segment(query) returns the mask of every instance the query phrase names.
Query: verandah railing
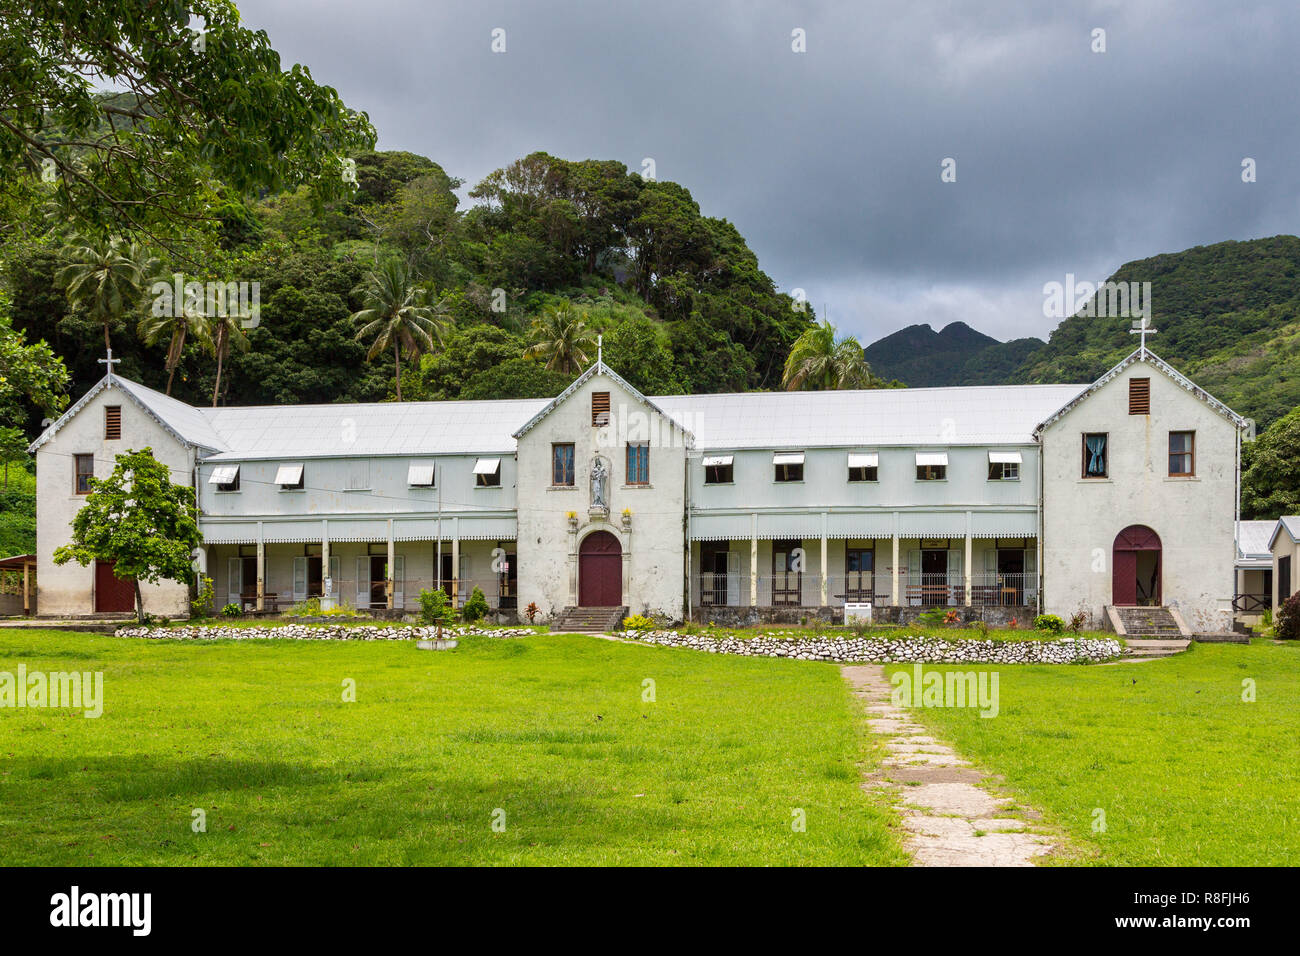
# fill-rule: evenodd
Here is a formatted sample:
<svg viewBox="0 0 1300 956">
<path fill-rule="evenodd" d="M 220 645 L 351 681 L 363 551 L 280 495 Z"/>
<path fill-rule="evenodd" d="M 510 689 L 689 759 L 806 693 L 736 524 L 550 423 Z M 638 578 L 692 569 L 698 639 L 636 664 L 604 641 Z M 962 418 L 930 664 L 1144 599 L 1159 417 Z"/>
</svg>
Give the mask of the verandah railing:
<svg viewBox="0 0 1300 956">
<path fill-rule="evenodd" d="M 821 575 L 804 571 L 761 575 L 754 579 L 746 572 L 706 572 L 695 575 L 692 580 L 692 600 L 699 607 L 744 607 L 753 603 L 760 607 L 793 607 L 841 606 L 846 603 L 870 603 L 880 606 L 893 605 L 893 578 L 890 572 L 852 572 L 827 575 L 825 600 L 821 599 Z M 899 604 L 914 607 L 964 606 L 966 602 L 965 576 L 959 572 L 930 574 L 902 572 L 899 576 Z M 971 606 L 1023 606 L 1036 604 L 1036 576 L 1022 573 L 977 572 L 971 575 Z"/>
</svg>

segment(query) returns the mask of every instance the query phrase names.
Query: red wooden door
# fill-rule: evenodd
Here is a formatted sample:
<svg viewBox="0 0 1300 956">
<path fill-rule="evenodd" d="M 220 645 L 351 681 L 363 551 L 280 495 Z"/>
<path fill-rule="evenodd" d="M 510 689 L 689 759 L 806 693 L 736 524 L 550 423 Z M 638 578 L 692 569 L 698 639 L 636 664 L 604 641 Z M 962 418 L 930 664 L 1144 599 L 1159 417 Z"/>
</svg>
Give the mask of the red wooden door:
<svg viewBox="0 0 1300 956">
<path fill-rule="evenodd" d="M 131 579 L 123 580 L 114 575 L 114 563 L 98 561 L 95 564 L 95 611 L 100 613 L 113 612 L 132 612 L 135 606 L 134 583 Z"/>
<path fill-rule="evenodd" d="M 1113 594 L 1112 603 L 1117 606 L 1133 606 L 1137 604 L 1137 552 L 1116 550 L 1113 559 Z"/>
<path fill-rule="evenodd" d="M 579 550 L 579 605 L 586 607 L 618 607 L 622 605 L 621 577 L 622 573 L 621 545 L 613 534 L 598 530 L 584 539 Z"/>
</svg>

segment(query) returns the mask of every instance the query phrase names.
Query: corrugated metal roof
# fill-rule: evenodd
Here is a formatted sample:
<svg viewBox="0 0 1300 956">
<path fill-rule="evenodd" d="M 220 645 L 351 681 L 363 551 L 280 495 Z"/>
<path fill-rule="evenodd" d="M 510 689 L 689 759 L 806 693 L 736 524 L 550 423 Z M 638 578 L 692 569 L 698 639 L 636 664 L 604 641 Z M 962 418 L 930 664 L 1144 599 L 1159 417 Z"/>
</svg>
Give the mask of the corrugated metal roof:
<svg viewBox="0 0 1300 956">
<path fill-rule="evenodd" d="M 719 450 L 930 445 L 1031 444 L 1035 426 L 1085 390 L 1087 385 L 1022 385 L 811 392 L 763 392 L 654 397 L 648 400 L 694 435 L 696 447 Z M 197 408 L 115 375 L 113 381 L 189 442 L 213 451 L 210 460 L 281 459 L 365 456 L 509 453 L 516 447 L 515 433 L 551 404 L 548 399 L 264 406 Z"/>
<path fill-rule="evenodd" d="M 1269 540 L 1277 522 L 1270 520 L 1243 520 L 1237 522 L 1237 532 L 1238 550 L 1242 557 L 1271 558 Z"/>
<path fill-rule="evenodd" d="M 513 431 L 548 404 L 546 399 L 522 400 L 421 402 L 233 407 L 204 410 L 214 428 L 225 441 L 229 453 L 213 456 L 214 460 L 242 458 L 288 459 L 339 456 L 465 454 L 514 451 Z"/>
<path fill-rule="evenodd" d="M 1032 444 L 1035 426 L 1089 387 L 1081 385 L 1032 385 L 858 390 L 814 392 L 774 392 L 652 397 L 653 402 L 695 435 L 697 448 L 714 449 L 894 445 Z"/>
<path fill-rule="evenodd" d="M 200 409 L 130 380 L 114 375 L 113 382 L 129 393 L 158 418 L 169 425 L 187 441 L 200 447 L 224 452 L 228 447 L 214 427 L 208 416 L 212 409 Z"/>
</svg>

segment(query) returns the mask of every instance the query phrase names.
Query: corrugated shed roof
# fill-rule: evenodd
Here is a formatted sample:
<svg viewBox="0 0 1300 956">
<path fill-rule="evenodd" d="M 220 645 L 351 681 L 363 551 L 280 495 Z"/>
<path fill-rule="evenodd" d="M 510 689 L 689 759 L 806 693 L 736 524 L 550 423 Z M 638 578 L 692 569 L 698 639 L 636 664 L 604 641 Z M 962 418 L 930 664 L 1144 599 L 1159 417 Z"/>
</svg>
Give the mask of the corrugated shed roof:
<svg viewBox="0 0 1300 956">
<path fill-rule="evenodd" d="M 695 435 L 697 448 L 708 449 L 899 445 L 1032 444 L 1035 426 L 1089 387 L 1082 385 L 1028 385 L 858 390 L 814 392 L 775 392 L 653 397 L 652 401 Z"/>
<path fill-rule="evenodd" d="M 1243 520 L 1237 522 L 1237 535 L 1238 549 L 1241 556 L 1247 558 L 1271 558 L 1269 540 L 1277 522 L 1270 520 Z"/>
<path fill-rule="evenodd" d="M 282 459 L 340 456 L 467 454 L 514 451 L 513 431 L 548 404 L 546 399 L 521 400 L 422 402 L 229 407 L 203 411 L 224 441 L 228 452 L 211 457 L 213 461 L 257 458 Z"/>
</svg>

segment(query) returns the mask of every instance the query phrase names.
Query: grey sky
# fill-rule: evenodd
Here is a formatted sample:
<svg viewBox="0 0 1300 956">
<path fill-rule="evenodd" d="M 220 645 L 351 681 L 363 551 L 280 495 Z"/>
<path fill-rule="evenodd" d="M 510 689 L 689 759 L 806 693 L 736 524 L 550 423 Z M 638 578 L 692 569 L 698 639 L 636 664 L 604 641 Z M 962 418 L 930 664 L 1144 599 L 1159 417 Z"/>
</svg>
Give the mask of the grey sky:
<svg viewBox="0 0 1300 956">
<path fill-rule="evenodd" d="M 1126 261 L 1201 244 L 1296 232 L 1297 91 L 1300 4 L 1202 0 L 1102 2 L 727 2 L 312 0 L 244 0 L 238 4 L 248 26 L 265 29 L 286 62 L 302 62 L 376 123 L 380 148 L 418 151 L 469 182 L 538 148 L 566 158 L 613 158 L 636 170 L 650 156 L 660 177 L 686 185 L 706 213 L 733 221 L 783 290 L 800 289 L 839 326 L 869 341 L 916 321 L 940 326 L 959 319 L 1000 338 L 1046 334 L 1057 322 L 1042 316 L 1042 285 L 1073 272 L 1079 279 L 1100 280 Z M 957 182 L 941 183 L 939 165 L 946 156 L 957 160 Z M 1244 157 L 1257 160 L 1258 182 L 1241 182 Z M 491 52 L 491 30 L 506 30 L 506 53 Z M 793 29 L 806 30 L 806 54 L 791 51 Z M 1091 52 L 1093 29 L 1106 30 L 1106 53 Z"/>
</svg>

